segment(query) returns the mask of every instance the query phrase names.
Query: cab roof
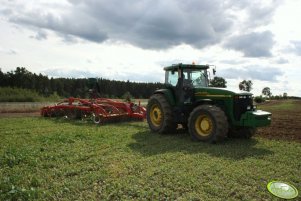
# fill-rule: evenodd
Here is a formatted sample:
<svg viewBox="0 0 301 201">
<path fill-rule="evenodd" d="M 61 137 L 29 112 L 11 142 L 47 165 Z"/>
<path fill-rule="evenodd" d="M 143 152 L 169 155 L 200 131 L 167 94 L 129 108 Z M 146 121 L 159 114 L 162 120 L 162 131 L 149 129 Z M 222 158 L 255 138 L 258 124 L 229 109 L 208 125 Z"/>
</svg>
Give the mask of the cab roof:
<svg viewBox="0 0 301 201">
<path fill-rule="evenodd" d="M 186 69 L 184 68 L 193 69 L 208 69 L 209 67 L 209 65 L 208 64 L 204 65 L 187 64 L 178 63 L 180 64 L 174 64 L 171 66 L 164 67 L 164 70 L 167 71 L 171 70 Z"/>
</svg>

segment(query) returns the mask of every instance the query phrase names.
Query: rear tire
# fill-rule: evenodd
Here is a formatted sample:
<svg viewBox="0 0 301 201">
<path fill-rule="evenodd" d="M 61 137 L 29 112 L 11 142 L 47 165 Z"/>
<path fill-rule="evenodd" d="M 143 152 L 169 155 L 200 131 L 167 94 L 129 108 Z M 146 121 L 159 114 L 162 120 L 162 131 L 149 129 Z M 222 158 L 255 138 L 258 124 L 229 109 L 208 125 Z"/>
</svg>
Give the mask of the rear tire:
<svg viewBox="0 0 301 201">
<path fill-rule="evenodd" d="M 196 107 L 191 113 L 188 122 L 188 124 L 189 132 L 191 136 L 191 139 L 195 141 L 201 141 L 213 143 L 220 141 L 222 141 L 226 136 L 228 132 L 228 123 L 227 118 L 223 110 L 222 111 L 219 107 L 212 105 L 203 105 Z"/>
<path fill-rule="evenodd" d="M 150 98 L 148 102 L 147 109 L 147 114 L 146 114 L 149 127 L 152 132 L 165 133 L 174 132 L 177 125 L 173 122 L 173 118 L 172 109 L 170 105 L 163 94 L 155 94 L 150 97 Z"/>
</svg>

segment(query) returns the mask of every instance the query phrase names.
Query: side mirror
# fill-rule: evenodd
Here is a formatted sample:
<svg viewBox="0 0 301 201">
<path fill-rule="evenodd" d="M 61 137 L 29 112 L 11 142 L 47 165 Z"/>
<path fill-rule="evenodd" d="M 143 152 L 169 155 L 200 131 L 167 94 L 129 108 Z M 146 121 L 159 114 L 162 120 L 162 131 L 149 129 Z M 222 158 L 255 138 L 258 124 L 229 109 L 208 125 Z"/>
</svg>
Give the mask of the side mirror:
<svg viewBox="0 0 301 201">
<path fill-rule="evenodd" d="M 216 73 L 216 69 L 214 67 L 213 69 L 213 75 L 217 74 Z"/>
</svg>

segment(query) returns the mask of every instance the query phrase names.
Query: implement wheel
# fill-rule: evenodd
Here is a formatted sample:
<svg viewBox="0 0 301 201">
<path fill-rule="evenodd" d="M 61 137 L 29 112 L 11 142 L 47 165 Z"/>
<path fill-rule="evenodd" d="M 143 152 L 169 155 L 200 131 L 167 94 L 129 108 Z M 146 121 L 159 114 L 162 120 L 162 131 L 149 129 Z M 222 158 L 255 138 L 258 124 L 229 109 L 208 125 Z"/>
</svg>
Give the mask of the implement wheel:
<svg viewBox="0 0 301 201">
<path fill-rule="evenodd" d="M 152 132 L 165 133 L 171 132 L 175 130 L 176 126 L 176 125 L 173 121 L 172 111 L 171 107 L 163 94 L 155 94 L 150 97 L 150 98 L 148 102 L 147 109 L 147 119 L 149 127 L 150 128 Z"/>
<path fill-rule="evenodd" d="M 93 113 L 91 119 L 92 117 L 92 121 L 96 124 L 100 124 L 104 122 L 104 119 L 102 115 L 97 114 Z"/>
<path fill-rule="evenodd" d="M 221 141 L 226 137 L 228 130 L 228 125 L 227 118 L 224 112 L 219 107 L 212 105 L 203 105 L 196 107 L 191 113 L 188 122 L 189 133 L 190 133 L 192 140 L 197 141 L 203 141 L 213 143 L 220 141 Z"/>
</svg>

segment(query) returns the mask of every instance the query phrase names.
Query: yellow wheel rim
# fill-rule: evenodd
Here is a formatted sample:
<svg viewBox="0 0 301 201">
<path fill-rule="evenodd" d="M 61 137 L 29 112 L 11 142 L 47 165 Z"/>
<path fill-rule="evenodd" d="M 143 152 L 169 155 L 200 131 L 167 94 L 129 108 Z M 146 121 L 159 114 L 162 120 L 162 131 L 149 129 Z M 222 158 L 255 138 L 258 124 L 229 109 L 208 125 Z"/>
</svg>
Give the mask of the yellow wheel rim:
<svg viewBox="0 0 301 201">
<path fill-rule="evenodd" d="M 197 134 L 203 137 L 205 137 L 209 136 L 212 132 L 213 128 L 213 124 L 212 120 L 209 116 L 205 115 L 201 115 L 196 119 L 195 123 L 195 127 Z"/>
<path fill-rule="evenodd" d="M 163 118 L 161 108 L 160 109 L 159 105 L 156 104 L 152 105 L 152 106 L 150 110 L 150 119 L 153 125 L 157 127 L 159 127 L 161 125 Z"/>
</svg>

